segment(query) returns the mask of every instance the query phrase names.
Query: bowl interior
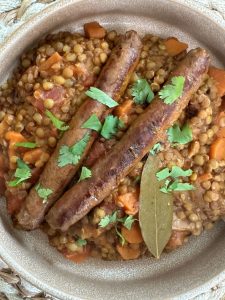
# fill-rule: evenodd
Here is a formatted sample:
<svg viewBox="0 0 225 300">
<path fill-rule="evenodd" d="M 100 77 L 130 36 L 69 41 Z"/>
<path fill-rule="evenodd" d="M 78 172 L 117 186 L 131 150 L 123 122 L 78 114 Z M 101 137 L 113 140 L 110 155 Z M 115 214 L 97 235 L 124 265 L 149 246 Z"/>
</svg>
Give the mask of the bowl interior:
<svg viewBox="0 0 225 300">
<path fill-rule="evenodd" d="M 28 233 L 14 230 L 6 213 L 3 199 L 0 204 L 0 254 L 17 272 L 37 286 L 58 297 L 64 299 L 109 299 L 162 299 L 175 298 L 183 295 L 184 299 L 199 293 L 201 288 L 224 271 L 225 267 L 225 258 L 222 254 L 225 247 L 225 239 L 224 235 L 225 225 L 222 221 L 212 230 L 197 238 L 192 238 L 188 244 L 172 253 L 165 255 L 158 261 L 146 258 L 141 260 L 126 262 L 110 262 L 90 260 L 80 265 L 76 265 L 69 262 L 48 245 L 47 238 L 39 231 Z M 225 31 L 204 15 L 172 1 L 164 0 L 153 0 L 149 1 L 141 0 L 106 0 L 98 1 L 92 0 L 76 1 L 70 0 L 61 2 L 30 21 L 27 26 L 20 29 L 8 42 L 2 49 L 0 55 L 0 81 L 5 79 L 9 70 L 11 70 L 19 56 L 26 48 L 34 44 L 41 37 L 51 31 L 66 30 L 81 31 L 83 23 L 92 20 L 97 20 L 106 27 L 123 32 L 129 29 L 134 29 L 142 34 L 147 32 L 157 34 L 161 36 L 175 36 L 188 43 L 190 48 L 201 46 L 211 51 L 213 63 L 220 64 L 225 60 Z"/>
</svg>

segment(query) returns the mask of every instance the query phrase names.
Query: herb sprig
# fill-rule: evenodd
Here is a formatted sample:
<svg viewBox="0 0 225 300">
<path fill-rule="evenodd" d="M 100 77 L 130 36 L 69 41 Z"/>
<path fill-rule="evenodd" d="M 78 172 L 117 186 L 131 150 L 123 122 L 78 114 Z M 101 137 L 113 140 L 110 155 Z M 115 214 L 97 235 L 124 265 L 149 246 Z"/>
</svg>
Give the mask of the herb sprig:
<svg viewBox="0 0 225 300">
<path fill-rule="evenodd" d="M 95 100 L 96 100 L 101 103 L 105 105 L 110 108 L 112 108 L 118 106 L 118 103 L 115 101 L 109 96 L 106 93 L 99 89 L 95 87 L 90 87 L 90 89 L 84 93 L 86 94 L 86 95 Z"/>
<path fill-rule="evenodd" d="M 43 199 L 43 203 L 47 203 L 48 199 L 48 197 L 54 192 L 51 189 L 47 188 L 43 188 L 40 183 L 38 183 L 35 188 L 36 191 L 40 198 Z"/>
<path fill-rule="evenodd" d="M 23 160 L 19 159 L 17 161 L 17 168 L 14 175 L 15 179 L 15 180 L 8 182 L 8 185 L 11 187 L 15 187 L 19 185 L 23 182 L 24 182 L 30 178 L 32 174 L 31 175 L 31 170 L 30 168 Z"/>
<path fill-rule="evenodd" d="M 134 102 L 141 105 L 145 103 L 145 102 L 149 103 L 153 100 L 154 96 L 154 94 L 151 89 L 149 84 L 146 79 L 138 79 L 135 83 L 132 88 L 132 95 L 134 98 Z"/>
<path fill-rule="evenodd" d="M 193 140 L 192 131 L 188 124 L 185 124 L 181 129 L 178 124 L 175 124 L 167 130 L 168 139 L 170 143 L 185 144 L 186 144 Z"/>
<path fill-rule="evenodd" d="M 173 103 L 182 95 L 185 81 L 185 78 L 182 76 L 176 76 L 171 78 L 171 84 L 166 84 L 159 92 L 159 96 L 164 102 L 165 103 L 170 105 Z"/>
<path fill-rule="evenodd" d="M 47 109 L 45 113 L 48 118 L 49 116 L 49 118 L 53 124 L 57 129 L 61 131 L 65 131 L 69 129 L 69 126 L 64 124 L 66 123 L 62 121 L 57 118 L 53 113 L 48 110 Z"/>
</svg>

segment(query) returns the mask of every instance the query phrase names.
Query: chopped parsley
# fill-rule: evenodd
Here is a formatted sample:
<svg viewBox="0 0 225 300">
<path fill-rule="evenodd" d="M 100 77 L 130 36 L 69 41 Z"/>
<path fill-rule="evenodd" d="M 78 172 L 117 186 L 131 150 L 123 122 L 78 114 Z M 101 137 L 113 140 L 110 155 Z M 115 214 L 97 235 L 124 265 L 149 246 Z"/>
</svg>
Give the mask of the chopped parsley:
<svg viewBox="0 0 225 300">
<path fill-rule="evenodd" d="M 193 140 L 192 131 L 188 124 L 185 124 L 181 129 L 178 124 L 175 124 L 167 130 L 168 139 L 170 143 L 186 144 Z"/>
<path fill-rule="evenodd" d="M 133 223 L 136 219 L 132 218 L 134 217 L 130 215 L 123 218 L 118 218 L 117 214 L 118 212 L 116 211 L 111 214 L 112 215 L 107 215 L 101 219 L 101 220 L 98 225 L 102 228 L 104 228 L 108 226 L 110 224 L 115 224 L 115 230 L 120 239 L 121 244 L 124 245 L 126 241 L 122 234 L 119 231 L 116 224 L 114 223 L 120 223 L 130 231 Z"/>
<path fill-rule="evenodd" d="M 81 172 L 79 180 L 80 181 L 85 180 L 83 179 L 90 178 L 92 175 L 92 171 L 86 167 L 83 166 L 81 170 Z"/>
<path fill-rule="evenodd" d="M 30 168 L 23 160 L 19 159 L 17 161 L 17 168 L 14 175 L 15 179 L 15 180 L 9 182 L 8 185 L 11 187 L 15 187 L 17 186 L 31 177 L 31 172 Z"/>
<path fill-rule="evenodd" d="M 173 103 L 182 95 L 185 81 L 185 78 L 182 76 L 176 76 L 171 78 L 171 84 L 167 84 L 163 86 L 163 87 L 159 92 L 159 97 L 165 102 L 163 103 L 169 104 L 169 105 Z"/>
<path fill-rule="evenodd" d="M 94 113 L 82 126 L 81 128 L 84 128 L 94 130 L 98 132 L 101 130 L 102 126 L 101 122 L 100 121 L 96 115 Z"/>
<path fill-rule="evenodd" d="M 49 118 L 53 124 L 58 130 L 65 131 L 69 129 L 69 126 L 64 124 L 66 123 L 60 120 L 53 114 L 48 110 L 44 113 L 49 117 Z"/>
<path fill-rule="evenodd" d="M 71 147 L 64 145 L 65 146 L 61 146 L 59 153 L 58 164 L 59 167 L 63 167 L 70 164 L 76 165 L 79 161 L 83 153 L 90 138 L 90 136 L 87 132 L 81 140 L 72 146 Z"/>
<path fill-rule="evenodd" d="M 98 101 L 99 102 L 111 108 L 118 106 L 118 103 L 115 101 L 109 96 L 106 93 L 95 87 L 90 87 L 90 88 L 85 94 L 91 98 Z"/>
<path fill-rule="evenodd" d="M 87 245 L 87 241 L 84 239 L 79 238 L 76 242 L 76 243 L 79 247 L 83 247 L 83 246 Z"/>
<path fill-rule="evenodd" d="M 17 147 L 21 147 L 26 148 L 33 149 L 37 147 L 37 144 L 33 142 L 19 142 L 14 145 Z"/>
<path fill-rule="evenodd" d="M 187 177 L 191 176 L 193 172 L 192 171 L 191 169 L 185 170 L 177 166 L 173 166 L 171 170 L 171 172 L 169 168 L 165 168 L 156 173 L 156 176 L 159 182 L 166 179 L 165 183 L 163 187 L 161 187 L 160 191 L 164 193 L 168 193 L 174 191 L 178 191 L 193 190 L 194 188 L 194 186 L 188 183 L 183 183 L 179 181 L 178 177 Z M 172 180 L 170 179 L 168 179 L 168 177 L 172 178 Z"/>
<path fill-rule="evenodd" d="M 154 156 L 156 154 L 162 150 L 162 145 L 160 143 L 156 143 L 152 148 L 150 151 L 150 154 Z"/>
<path fill-rule="evenodd" d="M 105 139 L 109 139 L 114 135 L 117 133 L 118 129 L 123 127 L 124 125 L 122 121 L 117 117 L 112 115 L 110 115 L 106 117 L 103 125 L 101 130 L 101 134 Z"/>
<path fill-rule="evenodd" d="M 48 199 L 48 197 L 54 192 L 51 189 L 47 188 L 40 187 L 42 186 L 40 185 L 42 184 L 38 183 L 35 188 L 36 191 L 40 198 L 43 199 L 43 203 L 47 203 Z"/>
<path fill-rule="evenodd" d="M 191 169 L 185 170 L 177 166 L 173 166 L 171 172 L 169 168 L 165 168 L 160 171 L 156 173 L 156 176 L 159 181 L 166 179 L 168 177 L 176 178 L 179 177 L 186 177 L 191 176 L 193 172 L 192 171 Z"/>
<path fill-rule="evenodd" d="M 154 96 L 154 94 L 151 89 L 146 79 L 138 79 L 133 86 L 132 91 L 132 95 L 134 98 L 134 102 L 141 105 L 145 103 L 145 102 L 149 103 L 153 100 Z"/>
<path fill-rule="evenodd" d="M 189 183 L 183 183 L 178 180 L 176 180 L 173 182 L 172 182 L 168 180 L 166 180 L 165 185 L 159 190 L 164 193 L 168 193 L 174 191 L 184 191 L 193 190 L 195 189 L 193 185 Z"/>
</svg>

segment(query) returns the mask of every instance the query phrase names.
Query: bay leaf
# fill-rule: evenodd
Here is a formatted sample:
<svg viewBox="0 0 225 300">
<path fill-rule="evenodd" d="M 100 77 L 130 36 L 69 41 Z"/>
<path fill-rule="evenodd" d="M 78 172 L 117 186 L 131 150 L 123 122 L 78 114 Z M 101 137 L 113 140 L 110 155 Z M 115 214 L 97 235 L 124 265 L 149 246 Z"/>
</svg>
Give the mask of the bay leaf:
<svg viewBox="0 0 225 300">
<path fill-rule="evenodd" d="M 159 182 L 157 179 L 156 174 L 159 171 L 160 161 L 158 157 L 149 155 L 144 167 L 141 178 L 139 212 L 139 218 L 140 226 L 143 238 L 151 254 L 157 258 L 159 258 L 169 239 L 172 233 L 173 205 L 173 198 L 172 194 L 165 194 L 160 191 L 160 188 L 164 185 L 164 181 Z"/>
</svg>

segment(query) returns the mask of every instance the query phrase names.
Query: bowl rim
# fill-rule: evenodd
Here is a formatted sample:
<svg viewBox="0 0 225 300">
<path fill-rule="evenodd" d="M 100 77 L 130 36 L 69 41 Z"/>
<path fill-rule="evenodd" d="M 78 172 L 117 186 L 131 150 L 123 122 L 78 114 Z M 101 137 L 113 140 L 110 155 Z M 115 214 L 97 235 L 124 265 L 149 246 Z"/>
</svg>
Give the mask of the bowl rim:
<svg viewBox="0 0 225 300">
<path fill-rule="evenodd" d="M 7 55 L 7 53 L 12 43 L 14 44 L 22 41 L 22 37 L 32 31 L 30 24 L 33 28 L 43 21 L 47 16 L 49 17 L 53 14 L 68 6 L 83 2 L 86 0 L 58 0 L 57 2 L 51 4 L 24 22 L 16 28 L 16 30 L 7 37 L 1 46 L 0 60 Z M 49 294 L 58 298 L 65 299 L 75 299 L 80 300 L 91 299 L 89 298 L 80 298 L 77 296 L 73 296 L 73 298 L 68 298 L 68 295 L 63 292 L 59 291 L 56 292 L 51 286 L 49 286 L 29 272 L 27 272 L 24 268 L 14 261 L 12 257 L 8 255 L 0 243 L 0 256 L 3 261 L 11 268 L 28 282 L 37 288 L 42 290 Z M 190 290 L 185 293 L 175 297 L 168 299 L 180 300 L 181 295 L 183 300 L 200 295 L 200 293 L 203 293 L 211 288 L 220 282 L 225 279 L 225 269 L 212 278 L 196 288 Z M 204 7 L 197 3 L 195 3 L 195 6 L 191 6 L 191 2 L 189 0 L 185 3 L 182 3 L 177 0 L 162 0 L 168 2 L 195 12 L 202 15 L 206 19 L 210 20 L 217 27 L 219 27 L 225 34 L 225 30 L 221 23 L 211 16 L 209 14 L 210 9 Z M 93 2 L 97 0 L 95 0 L 89 0 Z M 190 0 L 193 1 L 194 4 L 194 0 Z"/>
</svg>

